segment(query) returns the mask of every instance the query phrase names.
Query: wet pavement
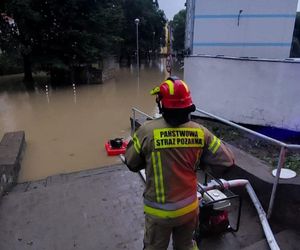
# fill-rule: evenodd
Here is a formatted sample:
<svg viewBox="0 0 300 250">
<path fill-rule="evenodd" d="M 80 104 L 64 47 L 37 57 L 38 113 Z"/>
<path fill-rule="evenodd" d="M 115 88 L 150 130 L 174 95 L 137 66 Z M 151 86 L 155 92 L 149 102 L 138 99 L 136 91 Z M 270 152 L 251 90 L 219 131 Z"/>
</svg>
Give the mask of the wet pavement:
<svg viewBox="0 0 300 250">
<path fill-rule="evenodd" d="M 54 250 L 83 249 L 87 250 L 112 249 L 141 249 L 143 236 L 143 218 L 142 195 L 143 183 L 137 175 L 131 173 L 122 166 L 82 172 L 68 175 L 62 175 L 50 177 L 43 181 L 21 184 L 15 187 L 13 191 L 3 198 L 0 205 L 0 250 L 8 250 L 34 249 L 41 250 Z"/>
<path fill-rule="evenodd" d="M 53 176 L 40 181 L 19 184 L 7 195 L 2 198 L 0 205 L 0 250 L 21 250 L 25 249 L 48 250 L 56 250 L 80 249 L 84 250 L 109 249 L 128 249 L 135 250 L 142 249 L 144 220 L 142 199 L 143 183 L 139 175 L 129 172 L 125 166 L 120 164 L 114 166 L 68 174 Z M 236 233 L 229 233 L 216 237 L 212 237 L 203 241 L 201 249 L 226 249 L 230 250 L 241 249 L 269 249 L 264 240 L 259 220 L 252 205 L 246 199 L 243 205 L 240 230 Z M 280 239 L 281 249 L 295 249 L 299 241 L 299 234 L 274 226 L 275 238 Z"/>
</svg>

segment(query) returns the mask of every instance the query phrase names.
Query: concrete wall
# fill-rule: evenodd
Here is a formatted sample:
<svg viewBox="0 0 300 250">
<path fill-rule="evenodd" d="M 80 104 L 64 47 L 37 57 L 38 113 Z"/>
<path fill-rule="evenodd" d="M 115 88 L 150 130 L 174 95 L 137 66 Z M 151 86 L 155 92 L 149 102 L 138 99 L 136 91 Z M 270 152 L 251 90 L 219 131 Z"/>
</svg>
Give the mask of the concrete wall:
<svg viewBox="0 0 300 250">
<path fill-rule="evenodd" d="M 17 182 L 18 175 L 20 168 L 20 164 L 25 144 L 25 135 L 24 131 L 20 131 L 14 132 L 5 133 L 0 143 L 0 200 L 2 195 L 9 191 Z"/>
<path fill-rule="evenodd" d="M 114 78 L 117 70 L 119 69 L 119 65 L 116 61 L 116 57 L 115 59 L 114 55 L 103 60 L 102 78 L 102 81 L 105 81 Z"/>
<path fill-rule="evenodd" d="M 300 101 L 299 97 L 300 89 L 300 61 L 296 62 L 259 60 L 220 58 L 205 56 L 185 57 L 184 68 L 184 79 L 190 87 L 194 103 L 197 107 L 235 122 L 248 124 L 269 126 L 297 131 L 300 131 Z"/>
<path fill-rule="evenodd" d="M 297 0 L 225 0 L 189 0 L 187 6 L 187 20 L 186 47 L 189 47 L 193 55 L 201 54 L 234 56 L 239 57 L 244 56 L 266 58 L 289 58 L 297 6 Z"/>
</svg>

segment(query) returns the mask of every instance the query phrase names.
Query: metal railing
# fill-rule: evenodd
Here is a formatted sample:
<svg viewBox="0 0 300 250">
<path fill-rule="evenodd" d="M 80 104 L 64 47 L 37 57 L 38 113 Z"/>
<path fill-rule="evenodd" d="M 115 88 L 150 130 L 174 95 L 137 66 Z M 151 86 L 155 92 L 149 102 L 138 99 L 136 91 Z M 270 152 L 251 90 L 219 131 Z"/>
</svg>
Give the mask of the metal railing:
<svg viewBox="0 0 300 250">
<path fill-rule="evenodd" d="M 138 113 L 150 119 L 152 119 L 154 118 L 145 113 L 135 108 L 132 108 L 133 115 L 132 120 L 133 118 L 132 128 L 132 132 L 131 130 L 132 134 L 134 132 L 136 128 L 135 123 L 137 119 L 136 118 L 136 113 Z"/>
<path fill-rule="evenodd" d="M 281 171 L 285 164 L 285 161 L 287 149 L 300 149 L 300 145 L 292 144 L 288 144 L 283 142 L 267 136 L 237 124 L 220 117 L 212 114 L 203 110 L 197 108 L 196 111 L 200 113 L 204 114 L 209 117 L 213 118 L 224 123 L 228 125 L 236 128 L 248 133 L 272 143 L 275 145 L 280 146 L 279 160 L 277 166 L 277 170 L 274 182 L 270 199 L 269 204 L 267 215 L 268 219 L 271 217 L 272 212 L 278 184 Z M 135 131 L 135 129 L 136 113 L 139 113 L 144 116 L 150 119 L 154 118 L 145 113 L 135 108 L 132 108 L 133 114 L 133 124 L 132 131 Z"/>
<path fill-rule="evenodd" d="M 274 181 L 271 195 L 267 214 L 268 220 L 271 216 L 272 212 L 278 184 L 281 171 L 282 168 L 284 167 L 287 149 L 300 149 L 300 145 L 290 144 L 285 143 L 257 132 L 254 131 L 227 120 L 215 115 L 197 108 L 196 111 L 206 115 L 210 117 L 220 121 L 226 124 L 246 132 L 251 134 L 255 136 L 270 142 L 276 145 L 281 147 L 280 150 L 279 157 L 275 179 Z"/>
</svg>

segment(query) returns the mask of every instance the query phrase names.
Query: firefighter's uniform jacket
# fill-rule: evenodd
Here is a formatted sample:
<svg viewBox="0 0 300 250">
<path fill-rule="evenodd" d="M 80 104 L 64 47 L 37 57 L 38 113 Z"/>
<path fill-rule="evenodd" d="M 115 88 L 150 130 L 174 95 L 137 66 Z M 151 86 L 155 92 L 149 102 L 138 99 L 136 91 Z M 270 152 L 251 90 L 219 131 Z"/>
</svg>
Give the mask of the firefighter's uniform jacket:
<svg viewBox="0 0 300 250">
<path fill-rule="evenodd" d="M 161 118 L 146 122 L 134 134 L 132 139 L 129 143 L 125 154 L 126 164 L 130 170 L 136 172 L 145 168 L 146 178 L 146 185 L 144 193 L 144 212 L 149 215 L 161 218 L 176 218 L 190 213 L 198 208 L 196 168 L 200 162 L 208 165 L 233 166 L 233 155 L 222 142 L 207 129 L 199 124 L 192 121 L 183 124 L 177 127 L 172 127 Z"/>
</svg>

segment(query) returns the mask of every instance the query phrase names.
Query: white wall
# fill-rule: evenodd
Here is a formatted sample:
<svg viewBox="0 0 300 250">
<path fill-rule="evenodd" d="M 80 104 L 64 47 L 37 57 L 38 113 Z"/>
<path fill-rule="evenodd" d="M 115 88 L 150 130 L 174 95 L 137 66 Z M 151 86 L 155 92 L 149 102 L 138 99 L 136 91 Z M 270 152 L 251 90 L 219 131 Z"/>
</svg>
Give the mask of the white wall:
<svg viewBox="0 0 300 250">
<path fill-rule="evenodd" d="M 184 79 L 190 87 L 194 103 L 199 108 L 233 121 L 241 123 L 270 126 L 292 130 L 296 131 L 300 131 L 300 62 L 296 63 L 277 61 L 258 60 L 226 59 L 201 56 L 185 58 L 184 66 Z"/>
<path fill-rule="evenodd" d="M 243 57 L 278 58 L 287 58 L 289 57 L 298 0 L 188 0 L 188 18 L 194 22 L 187 21 L 187 32 L 192 34 L 192 41 L 185 39 L 189 44 L 185 46 L 191 46 L 192 54 L 226 55 L 230 56 Z M 194 2 L 195 8 L 192 7 Z"/>
</svg>

